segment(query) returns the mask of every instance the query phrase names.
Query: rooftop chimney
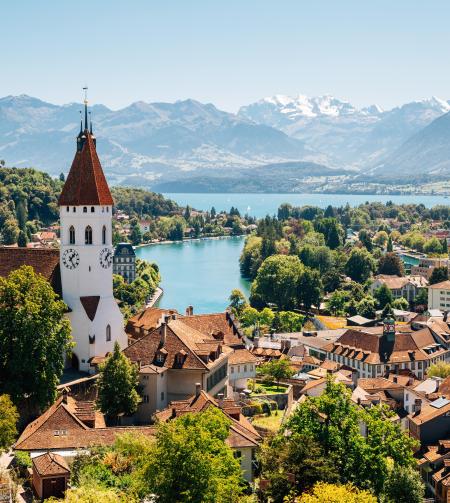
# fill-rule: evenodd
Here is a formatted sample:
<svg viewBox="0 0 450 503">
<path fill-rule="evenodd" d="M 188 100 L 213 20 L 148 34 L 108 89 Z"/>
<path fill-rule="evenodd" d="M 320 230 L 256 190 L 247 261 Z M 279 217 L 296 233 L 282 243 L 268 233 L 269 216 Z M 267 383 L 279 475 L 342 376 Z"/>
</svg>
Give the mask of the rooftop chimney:
<svg viewBox="0 0 450 503">
<path fill-rule="evenodd" d="M 165 318 L 165 321 L 161 324 L 160 329 L 160 343 L 161 347 L 164 347 L 166 343 L 167 333 L 167 325 L 168 321 L 166 316 Z"/>
<path fill-rule="evenodd" d="M 217 397 L 218 399 L 218 404 L 220 408 L 224 408 L 223 407 L 224 394 L 222 393 L 218 393 Z"/>
<path fill-rule="evenodd" d="M 195 386 L 195 396 L 198 397 L 200 395 L 201 391 L 201 383 L 196 383 Z"/>
<path fill-rule="evenodd" d="M 192 305 L 191 305 L 186 308 L 186 316 L 192 316 L 193 314 L 193 309 L 194 309 Z"/>
<path fill-rule="evenodd" d="M 398 383 L 398 379 L 397 376 L 393 376 L 393 383 Z"/>
</svg>

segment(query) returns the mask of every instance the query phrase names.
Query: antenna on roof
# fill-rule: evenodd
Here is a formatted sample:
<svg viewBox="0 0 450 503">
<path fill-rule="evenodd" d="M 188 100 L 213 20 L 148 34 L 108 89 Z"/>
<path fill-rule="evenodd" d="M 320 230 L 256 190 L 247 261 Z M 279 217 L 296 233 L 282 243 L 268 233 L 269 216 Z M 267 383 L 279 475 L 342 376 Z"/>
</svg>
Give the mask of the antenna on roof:
<svg viewBox="0 0 450 503">
<path fill-rule="evenodd" d="M 85 130 L 89 129 L 88 128 L 88 120 L 87 103 L 88 105 L 87 93 L 88 87 L 86 86 L 84 87 L 83 88 L 85 97 L 84 97 L 85 115 Z"/>
</svg>

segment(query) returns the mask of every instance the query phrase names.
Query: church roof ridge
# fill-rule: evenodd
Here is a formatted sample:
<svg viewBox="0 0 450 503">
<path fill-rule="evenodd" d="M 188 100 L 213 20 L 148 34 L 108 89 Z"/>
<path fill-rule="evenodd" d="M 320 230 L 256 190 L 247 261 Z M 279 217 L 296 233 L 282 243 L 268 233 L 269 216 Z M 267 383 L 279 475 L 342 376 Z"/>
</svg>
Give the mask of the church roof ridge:
<svg viewBox="0 0 450 503">
<path fill-rule="evenodd" d="M 59 198 L 58 204 L 62 206 L 105 205 L 112 206 L 114 202 L 96 151 L 93 134 L 86 129 L 83 133 L 85 140 L 81 150 L 76 152 L 70 171 Z"/>
</svg>

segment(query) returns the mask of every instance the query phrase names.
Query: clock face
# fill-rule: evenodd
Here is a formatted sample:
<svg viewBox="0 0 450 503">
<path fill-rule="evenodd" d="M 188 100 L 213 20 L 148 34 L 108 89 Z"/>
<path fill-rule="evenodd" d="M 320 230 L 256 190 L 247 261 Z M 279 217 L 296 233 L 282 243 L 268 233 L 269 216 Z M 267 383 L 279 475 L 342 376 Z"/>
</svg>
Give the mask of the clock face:
<svg viewBox="0 0 450 503">
<path fill-rule="evenodd" d="M 65 250 L 62 257 L 62 261 L 64 266 L 69 269 L 74 269 L 79 265 L 80 259 L 78 252 L 75 250 L 70 248 L 66 250 Z"/>
<path fill-rule="evenodd" d="M 109 268 L 112 264 L 113 258 L 113 254 L 111 249 L 109 248 L 103 248 L 100 253 L 99 262 L 100 260 L 100 265 L 105 269 Z"/>
</svg>

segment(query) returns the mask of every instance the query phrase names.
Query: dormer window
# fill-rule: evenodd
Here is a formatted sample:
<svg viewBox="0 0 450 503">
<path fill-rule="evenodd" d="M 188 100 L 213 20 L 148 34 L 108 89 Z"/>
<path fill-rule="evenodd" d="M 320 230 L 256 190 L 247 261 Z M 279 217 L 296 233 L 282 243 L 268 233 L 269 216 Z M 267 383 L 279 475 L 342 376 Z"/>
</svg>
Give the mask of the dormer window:
<svg viewBox="0 0 450 503">
<path fill-rule="evenodd" d="M 175 356 L 175 364 L 180 366 L 183 365 L 185 358 L 187 355 L 186 351 L 182 350 L 180 350 Z"/>
<path fill-rule="evenodd" d="M 163 353 L 159 352 L 156 355 L 156 359 L 155 357 L 156 362 L 161 364 L 164 363 L 165 355 Z"/>
</svg>

